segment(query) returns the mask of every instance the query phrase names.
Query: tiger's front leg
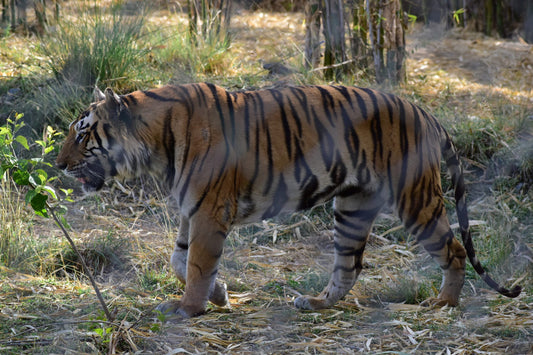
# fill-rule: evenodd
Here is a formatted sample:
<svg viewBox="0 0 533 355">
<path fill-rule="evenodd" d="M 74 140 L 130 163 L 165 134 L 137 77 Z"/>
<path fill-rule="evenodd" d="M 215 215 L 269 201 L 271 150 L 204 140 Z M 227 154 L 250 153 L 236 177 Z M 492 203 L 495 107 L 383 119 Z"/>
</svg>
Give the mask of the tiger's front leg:
<svg viewBox="0 0 533 355">
<path fill-rule="evenodd" d="M 174 300 L 163 303 L 156 308 L 163 313 L 179 313 L 188 317 L 203 313 L 208 300 L 219 306 L 226 306 L 228 301 L 226 284 L 216 281 L 218 262 L 222 252 L 226 232 L 222 230 L 211 230 L 210 226 L 216 224 L 213 220 L 201 223 L 195 222 L 189 223 L 188 218 L 182 217 L 180 221 L 180 230 L 171 259 L 171 265 L 178 279 L 185 284 L 185 293 L 181 301 Z"/>
</svg>

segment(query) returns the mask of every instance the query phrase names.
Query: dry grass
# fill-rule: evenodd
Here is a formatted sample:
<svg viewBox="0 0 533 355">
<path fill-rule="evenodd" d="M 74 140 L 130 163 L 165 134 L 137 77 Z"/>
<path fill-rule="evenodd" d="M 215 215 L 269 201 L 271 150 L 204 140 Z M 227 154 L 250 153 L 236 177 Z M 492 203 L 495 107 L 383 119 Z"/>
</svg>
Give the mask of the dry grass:
<svg viewBox="0 0 533 355">
<path fill-rule="evenodd" d="M 367 353 L 496 354 L 533 353 L 533 261 L 532 192 L 485 191 L 477 176 L 469 178 L 472 218 L 482 221 L 474 230 L 484 259 L 484 244 L 512 243 L 512 258 L 490 266 L 500 282 L 522 284 L 527 289 L 518 299 L 508 300 L 488 290 L 470 270 L 459 308 L 426 308 L 416 305 L 420 300 L 436 294 L 440 283 L 440 272 L 429 259 L 397 225 L 397 220 L 386 214 L 380 217 L 365 255 L 365 267 L 358 283 L 347 297 L 332 309 L 316 312 L 303 312 L 295 309 L 291 300 L 300 293 L 318 293 L 327 281 L 333 254 L 331 224 L 327 206 L 318 207 L 311 212 L 238 228 L 229 237 L 220 273 L 230 289 L 230 309 L 211 307 L 206 315 L 190 320 L 164 318 L 153 313 L 153 307 L 166 298 L 180 296 L 182 288 L 171 275 L 168 262 L 177 230 L 176 216 L 149 180 L 132 189 L 115 184 L 98 196 L 77 199 L 69 208 L 68 220 L 85 256 L 89 258 L 109 306 L 117 312 L 117 320 L 113 325 L 105 322 L 90 286 L 77 271 L 76 261 L 64 262 L 70 251 L 65 247 L 51 250 L 47 272 L 31 273 L 0 267 L 0 334 L 0 352 L 9 354 L 32 353 L 140 353 L 144 354 L 213 353 Z M 398 91 L 422 105 L 440 113 L 453 125 L 450 117 L 456 116 L 494 119 L 507 106 L 511 119 L 533 110 L 531 47 L 518 42 L 500 41 L 465 32 L 444 33 L 437 29 L 416 28 L 409 37 L 408 83 Z M 226 78 L 214 77 L 215 81 L 239 82 L 239 75 L 266 76 L 258 60 L 282 59 L 297 68 L 302 44 L 302 15 L 241 12 L 233 20 L 234 41 L 228 58 L 233 58 Z M 152 14 L 149 21 L 172 26 L 184 20 L 164 8 Z M 39 221 L 40 229 L 32 229 L 33 239 L 38 240 L 60 234 L 52 223 Z M 7 63 L 8 73 L 17 67 Z M 301 77 L 286 79 L 299 82 Z"/>
</svg>

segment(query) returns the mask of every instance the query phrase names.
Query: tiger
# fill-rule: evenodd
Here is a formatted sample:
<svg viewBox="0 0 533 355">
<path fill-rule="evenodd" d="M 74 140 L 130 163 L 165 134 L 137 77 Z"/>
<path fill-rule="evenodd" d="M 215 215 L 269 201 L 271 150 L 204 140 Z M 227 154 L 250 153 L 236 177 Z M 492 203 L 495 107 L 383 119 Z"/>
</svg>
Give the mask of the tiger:
<svg viewBox="0 0 533 355">
<path fill-rule="evenodd" d="M 520 285 L 510 290 L 501 286 L 488 275 L 476 256 L 469 227 L 464 178 L 459 156 L 450 136 L 434 116 L 412 103 L 395 95 L 368 88 L 329 85 L 302 86 L 231 92 L 210 82 L 165 86 L 118 96 L 111 88 L 95 91 L 95 101 L 72 122 L 56 161 L 57 167 L 80 182 L 85 192 L 99 191 L 110 178 L 133 178 L 148 174 L 165 184 L 178 205 L 179 229 L 170 263 L 176 276 L 184 285 L 183 297 L 158 304 L 157 309 L 163 313 L 192 317 L 205 313 L 208 300 L 216 306 L 228 306 L 227 286 L 217 276 L 225 240 L 232 227 L 302 210 L 333 200 L 333 234 L 334 262 L 328 284 L 318 296 L 302 295 L 294 299 L 295 308 L 306 310 L 317 310 L 331 307 L 352 289 L 363 267 L 363 253 L 375 219 L 385 206 L 394 211 L 406 229 L 442 269 L 442 282 L 438 296 L 428 299 L 426 304 L 438 306 L 457 306 L 465 278 L 466 256 L 485 283 L 505 297 L 517 297 L 521 291 Z M 447 216 L 441 184 L 440 158 L 446 163 L 453 187 L 456 209 L 463 245 L 454 236 Z"/>
</svg>

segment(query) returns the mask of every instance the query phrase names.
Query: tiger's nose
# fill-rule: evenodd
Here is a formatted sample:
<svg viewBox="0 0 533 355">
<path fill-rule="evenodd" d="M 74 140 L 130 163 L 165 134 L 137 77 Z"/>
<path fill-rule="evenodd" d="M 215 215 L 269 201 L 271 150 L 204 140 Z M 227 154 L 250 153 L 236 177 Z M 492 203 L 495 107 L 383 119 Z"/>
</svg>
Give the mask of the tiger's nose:
<svg viewBox="0 0 533 355">
<path fill-rule="evenodd" d="M 67 164 L 65 163 L 56 161 L 56 167 L 60 169 L 61 170 L 65 170 L 67 168 Z"/>
</svg>

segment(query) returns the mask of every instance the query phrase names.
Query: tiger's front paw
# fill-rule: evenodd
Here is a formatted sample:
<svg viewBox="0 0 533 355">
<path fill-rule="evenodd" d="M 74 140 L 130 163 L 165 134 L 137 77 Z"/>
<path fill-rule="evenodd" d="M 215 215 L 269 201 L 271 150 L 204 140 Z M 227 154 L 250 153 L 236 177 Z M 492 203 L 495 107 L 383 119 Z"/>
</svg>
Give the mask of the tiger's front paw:
<svg viewBox="0 0 533 355">
<path fill-rule="evenodd" d="M 294 303 L 296 308 L 304 310 L 314 310 L 326 308 L 329 307 L 325 304 L 325 300 L 321 298 L 308 296 L 300 296 L 295 299 Z"/>
<path fill-rule="evenodd" d="M 164 302 L 157 306 L 154 310 L 158 311 L 167 316 L 175 315 L 179 315 L 185 318 L 189 318 L 201 315 L 201 314 L 205 313 L 205 308 L 200 307 L 196 306 L 189 306 L 183 305 L 181 301 L 177 300 L 173 300 Z"/>
</svg>

